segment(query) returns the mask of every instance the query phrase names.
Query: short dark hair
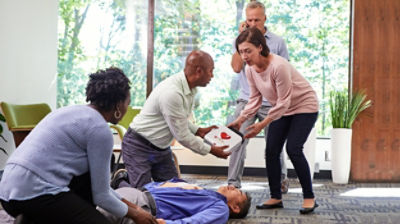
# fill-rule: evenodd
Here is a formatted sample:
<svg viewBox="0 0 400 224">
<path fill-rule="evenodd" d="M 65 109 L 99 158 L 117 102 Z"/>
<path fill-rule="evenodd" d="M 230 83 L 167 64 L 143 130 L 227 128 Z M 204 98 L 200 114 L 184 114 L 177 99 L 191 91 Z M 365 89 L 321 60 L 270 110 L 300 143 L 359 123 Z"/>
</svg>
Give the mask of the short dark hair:
<svg viewBox="0 0 400 224">
<path fill-rule="evenodd" d="M 246 198 L 247 199 L 242 202 L 244 203 L 239 204 L 240 210 L 238 213 L 230 212 L 230 214 L 229 218 L 236 219 L 241 219 L 246 217 L 248 213 L 249 209 L 251 205 L 251 199 L 252 199 L 249 193 L 247 192 L 245 192 Z"/>
<path fill-rule="evenodd" d="M 246 41 L 258 47 L 261 45 L 262 47 L 261 55 L 265 57 L 269 56 L 270 50 L 266 44 L 266 40 L 264 36 L 258 28 L 254 27 L 250 28 L 249 28 L 242 32 L 237 38 L 235 44 L 236 49 L 239 54 L 241 54 L 239 52 L 238 45 Z"/>
<path fill-rule="evenodd" d="M 111 67 L 104 70 L 99 70 L 95 73 L 89 75 L 89 80 L 86 89 L 86 101 L 102 110 L 107 111 L 114 109 L 119 102 L 126 100 L 126 99 L 130 93 L 130 82 L 129 80 L 121 69 L 115 67 Z"/>
</svg>

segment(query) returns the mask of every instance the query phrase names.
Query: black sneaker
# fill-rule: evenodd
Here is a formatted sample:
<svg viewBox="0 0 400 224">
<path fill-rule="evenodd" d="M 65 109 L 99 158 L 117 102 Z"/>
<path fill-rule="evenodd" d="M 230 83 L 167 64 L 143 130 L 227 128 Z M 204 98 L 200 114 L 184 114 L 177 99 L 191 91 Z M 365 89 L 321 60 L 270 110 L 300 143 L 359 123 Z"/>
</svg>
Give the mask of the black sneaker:
<svg viewBox="0 0 400 224">
<path fill-rule="evenodd" d="M 129 183 L 128 174 L 127 170 L 125 169 L 119 169 L 114 175 L 112 179 L 110 184 L 111 188 L 116 189 L 117 189 L 122 181 L 125 181 Z"/>
</svg>

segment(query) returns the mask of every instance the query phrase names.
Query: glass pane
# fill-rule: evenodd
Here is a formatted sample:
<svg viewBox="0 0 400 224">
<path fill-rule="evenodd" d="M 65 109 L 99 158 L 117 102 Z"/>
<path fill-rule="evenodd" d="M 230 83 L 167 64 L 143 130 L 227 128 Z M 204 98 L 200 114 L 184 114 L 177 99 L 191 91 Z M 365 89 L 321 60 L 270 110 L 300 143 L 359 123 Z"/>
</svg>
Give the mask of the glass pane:
<svg viewBox="0 0 400 224">
<path fill-rule="evenodd" d="M 157 1 L 155 15 L 155 45 L 154 52 L 155 56 L 154 71 L 154 86 L 167 77 L 183 70 L 184 61 L 189 52 L 195 49 L 200 49 L 210 53 L 214 60 L 215 66 L 214 73 L 214 77 L 208 86 L 204 88 L 199 88 L 194 115 L 196 122 L 200 125 L 221 124 L 225 124 L 228 116 L 233 113 L 235 107 L 228 107 L 228 104 L 236 99 L 237 94 L 237 90 L 231 90 L 231 80 L 235 75 L 230 66 L 230 61 L 232 49 L 232 41 L 235 34 L 235 14 L 232 14 L 233 6 L 229 1 L 219 1 L 191 0 L 183 1 L 164 0 Z M 231 10 L 220 10 L 222 8 Z"/>
<path fill-rule="evenodd" d="M 316 91 L 319 99 L 320 107 L 318 120 L 316 125 L 318 136 L 328 136 L 331 126 L 329 107 L 329 92 L 336 89 L 347 89 L 348 84 L 349 66 L 349 36 L 350 24 L 349 20 L 350 12 L 350 1 L 344 0 L 299 0 L 295 1 L 269 0 L 264 2 L 266 5 L 268 20 L 267 21 L 268 28 L 280 35 L 284 38 L 288 46 L 290 61 L 301 74 L 306 77 Z"/>
<path fill-rule="evenodd" d="M 81 104 L 85 103 L 85 89 L 89 74 L 99 69 L 103 69 L 112 66 L 121 68 L 132 82 L 131 94 L 132 98 L 131 104 L 135 106 L 142 106 L 145 100 L 146 86 L 147 29 L 147 14 L 148 10 L 147 1 L 123 0 L 116 1 L 106 0 L 83 0 L 77 1 L 59 0 L 59 42 L 58 65 L 58 87 L 57 106 L 60 107 L 73 104 Z"/>
<path fill-rule="evenodd" d="M 182 71 L 186 55 L 193 49 L 201 49 L 211 54 L 215 61 L 214 78 L 208 86 L 200 89 L 195 112 L 195 119 L 199 125 L 225 124 L 234 111 L 234 103 L 237 97 L 237 83 L 234 79 L 238 76 L 231 69 L 230 62 L 233 48 L 232 44 L 237 34 L 237 29 L 239 22 L 244 20 L 244 11 L 247 1 L 239 0 L 216 1 L 210 0 L 186 0 L 182 1 L 166 0 L 160 0 L 156 2 L 155 21 L 155 40 L 154 85 L 172 74 Z M 349 27 L 350 3 L 346 0 L 268 0 L 263 2 L 266 6 L 267 20 L 266 25 L 268 29 L 284 38 L 288 46 L 290 61 L 310 82 L 316 91 L 320 100 L 320 114 L 317 124 L 318 135 L 326 136 L 330 127 L 328 100 L 330 90 L 347 87 L 348 80 L 349 42 Z"/>
</svg>

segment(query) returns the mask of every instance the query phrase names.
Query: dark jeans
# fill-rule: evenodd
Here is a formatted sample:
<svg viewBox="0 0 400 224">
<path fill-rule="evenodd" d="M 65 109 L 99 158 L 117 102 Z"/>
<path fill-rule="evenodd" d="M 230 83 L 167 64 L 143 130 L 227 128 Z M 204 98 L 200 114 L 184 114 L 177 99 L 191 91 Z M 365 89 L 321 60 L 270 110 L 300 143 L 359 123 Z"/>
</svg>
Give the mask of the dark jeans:
<svg viewBox="0 0 400 224">
<path fill-rule="evenodd" d="M 90 174 L 88 173 L 73 178 L 69 186 L 72 191 L 60 193 L 55 195 L 44 195 L 31 199 L 22 201 L 10 200 L 9 202 L 1 201 L 3 207 L 7 213 L 14 217 L 23 214 L 25 218 L 29 219 L 30 223 L 41 224 L 52 224 L 56 223 L 65 224 L 110 224 L 108 220 L 99 212 L 97 211 L 92 199 L 91 185 L 90 178 Z"/>
<path fill-rule="evenodd" d="M 317 119 L 318 113 L 304 113 L 302 114 L 297 114 L 283 117 L 271 123 L 269 127 L 266 150 L 266 166 L 268 175 L 271 198 L 280 199 L 282 198 L 281 191 L 281 166 L 279 157 L 284 144 L 286 140 L 286 147 L 287 153 L 293 165 L 302 187 L 303 195 L 304 198 L 314 198 L 310 170 L 306 159 L 303 152 L 303 147 Z"/>
</svg>

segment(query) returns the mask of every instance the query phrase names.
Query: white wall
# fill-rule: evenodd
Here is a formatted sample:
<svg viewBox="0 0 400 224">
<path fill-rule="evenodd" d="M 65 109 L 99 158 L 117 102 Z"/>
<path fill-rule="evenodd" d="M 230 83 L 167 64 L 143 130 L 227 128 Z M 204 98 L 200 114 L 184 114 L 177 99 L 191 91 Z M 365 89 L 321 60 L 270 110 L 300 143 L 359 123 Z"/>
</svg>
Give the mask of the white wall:
<svg viewBox="0 0 400 224">
<path fill-rule="evenodd" d="M 15 104 L 45 103 L 49 104 L 52 109 L 56 109 L 56 85 L 57 63 L 57 34 L 58 4 L 58 0 L 0 0 L 0 102 L 4 101 Z M 5 148 L 10 156 L 15 147 L 11 134 L 7 129 L 3 131 L 3 136 L 9 141 L 6 143 L 0 139 L 0 147 Z M 2 170 L 8 157 L 2 153 L 0 155 L 0 170 Z M 2 123 L 3 127 L 6 125 Z"/>
<path fill-rule="evenodd" d="M 58 9 L 58 1 L 54 0 L 0 0 L 0 101 L 5 101 L 16 104 L 25 104 L 43 102 L 48 103 L 54 110 L 56 105 L 56 85 L 57 63 L 57 31 Z"/>
<path fill-rule="evenodd" d="M 204 156 L 194 153 L 190 150 L 185 148 L 176 147 L 174 151 L 177 156 L 180 165 L 205 166 L 228 166 L 229 162 L 229 158 L 226 160 L 220 159 L 210 154 Z M 253 138 L 252 140 L 251 138 L 247 147 L 247 154 L 245 162 L 245 167 L 260 168 L 265 168 L 264 152 L 265 154 L 265 142 L 264 138 Z M 327 162 L 326 153 L 330 155 L 330 139 L 317 139 L 316 143 L 315 152 L 315 162 L 318 163 L 319 170 L 331 170 L 331 164 L 329 160 Z M 288 168 L 293 168 L 293 167 L 286 154 L 286 163 Z"/>
</svg>

